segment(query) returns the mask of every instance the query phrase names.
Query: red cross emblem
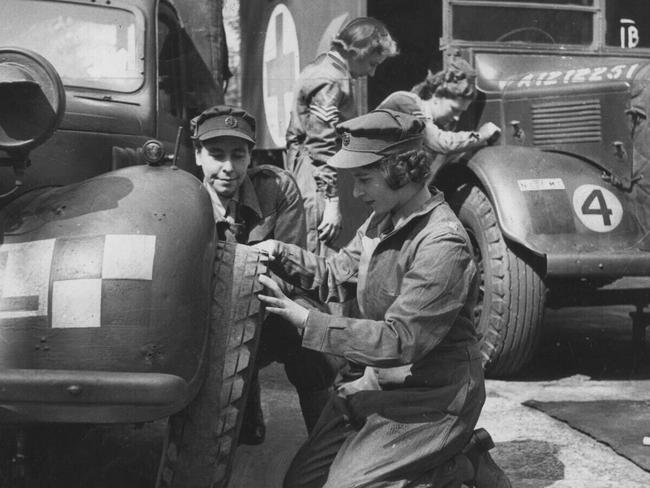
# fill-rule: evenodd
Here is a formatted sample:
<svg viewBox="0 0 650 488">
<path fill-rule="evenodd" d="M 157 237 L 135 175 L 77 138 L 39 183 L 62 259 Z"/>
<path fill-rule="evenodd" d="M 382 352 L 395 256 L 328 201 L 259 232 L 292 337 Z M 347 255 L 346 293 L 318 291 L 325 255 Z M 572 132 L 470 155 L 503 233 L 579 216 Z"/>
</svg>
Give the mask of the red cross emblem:
<svg viewBox="0 0 650 488">
<path fill-rule="evenodd" d="M 264 102 L 268 128 L 274 141 L 278 146 L 283 146 L 285 133 L 288 124 L 291 105 L 293 83 L 299 74 L 298 47 L 297 35 L 292 15 L 285 4 L 278 4 L 272 12 L 267 29 L 265 44 L 264 67 Z"/>
</svg>

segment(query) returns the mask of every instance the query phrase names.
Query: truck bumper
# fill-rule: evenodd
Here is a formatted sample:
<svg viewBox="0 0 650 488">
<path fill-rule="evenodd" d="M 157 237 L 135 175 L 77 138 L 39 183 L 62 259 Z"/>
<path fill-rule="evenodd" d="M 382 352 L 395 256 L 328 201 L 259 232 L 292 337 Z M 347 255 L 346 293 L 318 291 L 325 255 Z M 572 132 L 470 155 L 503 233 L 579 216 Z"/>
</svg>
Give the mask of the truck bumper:
<svg viewBox="0 0 650 488">
<path fill-rule="evenodd" d="M 8 369 L 0 372 L 0 423 L 33 422 L 106 423 L 124 423 L 149 421 L 170 415 L 184 407 L 189 401 L 189 384 L 183 379 L 174 375 L 155 373 L 143 373 L 26 369 Z"/>
<path fill-rule="evenodd" d="M 547 254 L 547 276 L 560 278 L 583 277 L 612 277 L 635 276 L 650 276 L 650 252 L 636 251 L 617 252 L 582 253 L 555 255 Z"/>
</svg>

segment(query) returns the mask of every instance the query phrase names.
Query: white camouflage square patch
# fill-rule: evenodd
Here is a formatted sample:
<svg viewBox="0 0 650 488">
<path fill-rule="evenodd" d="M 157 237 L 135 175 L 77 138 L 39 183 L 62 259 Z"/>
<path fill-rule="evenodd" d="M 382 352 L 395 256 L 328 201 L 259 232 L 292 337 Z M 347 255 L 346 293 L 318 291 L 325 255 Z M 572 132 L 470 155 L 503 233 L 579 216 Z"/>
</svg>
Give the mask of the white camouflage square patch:
<svg viewBox="0 0 650 488">
<path fill-rule="evenodd" d="M 56 328 L 78 328 L 101 327 L 101 301 L 102 279 L 76 279 L 74 280 L 54 281 L 52 289 L 52 318 L 51 327 Z"/>
<path fill-rule="evenodd" d="M 107 279 L 129 279 L 152 280 L 153 265 L 155 250 L 156 236 L 152 235 L 106 235 L 105 240 L 102 274 L 102 278 Z"/>
</svg>

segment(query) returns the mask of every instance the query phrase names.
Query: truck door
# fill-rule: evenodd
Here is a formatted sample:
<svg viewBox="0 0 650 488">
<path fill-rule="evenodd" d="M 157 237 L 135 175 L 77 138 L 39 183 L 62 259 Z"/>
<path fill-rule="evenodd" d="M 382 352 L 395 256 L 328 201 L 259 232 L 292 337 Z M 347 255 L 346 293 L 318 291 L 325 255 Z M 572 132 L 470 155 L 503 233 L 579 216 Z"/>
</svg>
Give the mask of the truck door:
<svg viewBox="0 0 650 488">
<path fill-rule="evenodd" d="M 161 2 L 157 22 L 158 74 L 158 103 L 157 136 L 161 141 L 175 141 L 180 125 L 184 128 L 179 154 L 177 159 L 178 165 L 191 172 L 199 173 L 194 164 L 193 151 L 189 131 L 189 120 L 208 107 L 217 103 L 222 98 L 216 89 L 212 74 L 199 53 L 192 39 L 181 25 L 175 12 L 168 4 Z M 170 145 L 166 150 L 173 151 Z"/>
<path fill-rule="evenodd" d="M 172 10 L 165 5 L 161 3 L 157 21 L 158 75 L 158 108 L 157 133 L 159 138 L 163 140 L 174 140 L 177 127 L 183 124 L 184 115 L 183 111 L 184 71 L 181 44 L 181 28 L 178 20 Z"/>
</svg>

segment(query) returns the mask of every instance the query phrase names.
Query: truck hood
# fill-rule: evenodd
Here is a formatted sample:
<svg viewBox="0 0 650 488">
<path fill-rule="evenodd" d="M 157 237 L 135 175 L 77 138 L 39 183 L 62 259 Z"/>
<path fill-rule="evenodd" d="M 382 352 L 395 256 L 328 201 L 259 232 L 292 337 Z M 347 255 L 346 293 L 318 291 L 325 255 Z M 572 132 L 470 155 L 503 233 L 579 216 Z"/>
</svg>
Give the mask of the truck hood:
<svg viewBox="0 0 650 488">
<path fill-rule="evenodd" d="M 584 55 L 566 56 L 535 55 L 527 56 L 504 54 L 484 53 L 477 56 L 478 85 L 489 100 L 501 100 L 505 126 L 511 126 L 521 137 L 509 140 L 511 144 L 535 147 L 541 150 L 571 154 L 593 164 L 603 171 L 604 178 L 623 189 L 630 189 L 635 179 L 638 149 L 630 123 L 630 110 L 634 93 L 648 82 L 649 60 L 630 58 L 601 59 Z"/>
<path fill-rule="evenodd" d="M 528 92 L 546 88 L 557 88 L 563 86 L 586 87 L 609 82 L 631 82 L 642 67 L 650 64 L 650 60 L 639 58 L 621 57 L 605 59 L 585 54 L 560 55 L 538 54 L 530 54 L 478 53 L 475 58 L 478 76 L 477 83 L 479 88 L 486 93 L 500 92 L 504 94 L 516 91 Z"/>
</svg>

